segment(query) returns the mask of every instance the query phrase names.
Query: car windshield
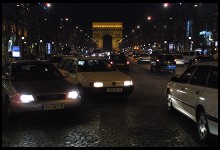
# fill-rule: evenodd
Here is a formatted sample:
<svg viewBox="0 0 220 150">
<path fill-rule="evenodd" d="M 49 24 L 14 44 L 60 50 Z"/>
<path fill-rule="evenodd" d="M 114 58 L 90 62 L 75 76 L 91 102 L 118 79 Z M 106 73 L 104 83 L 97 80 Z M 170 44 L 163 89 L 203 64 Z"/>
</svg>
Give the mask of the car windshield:
<svg viewBox="0 0 220 150">
<path fill-rule="evenodd" d="M 58 63 L 62 61 L 62 57 L 51 57 L 49 61 L 52 63 Z"/>
<path fill-rule="evenodd" d="M 183 55 L 174 55 L 175 58 L 183 59 Z"/>
<path fill-rule="evenodd" d="M 15 82 L 20 81 L 18 82 L 25 81 L 32 81 L 49 80 L 62 80 L 64 79 L 61 73 L 51 64 L 16 64 L 12 66 L 11 79 L 12 82 Z"/>
<path fill-rule="evenodd" d="M 158 58 L 161 60 L 166 60 L 164 61 L 170 60 L 174 60 L 174 57 L 171 55 L 158 55 Z"/>
<path fill-rule="evenodd" d="M 149 54 L 140 54 L 140 57 L 149 57 Z"/>
<path fill-rule="evenodd" d="M 116 69 L 110 64 L 106 62 L 108 61 L 102 60 L 79 60 L 78 63 L 78 71 L 81 72 L 101 72 L 112 71 L 116 71 Z"/>
<path fill-rule="evenodd" d="M 127 59 L 125 55 L 111 55 L 111 59 L 114 60 L 121 60 L 126 61 Z"/>
</svg>

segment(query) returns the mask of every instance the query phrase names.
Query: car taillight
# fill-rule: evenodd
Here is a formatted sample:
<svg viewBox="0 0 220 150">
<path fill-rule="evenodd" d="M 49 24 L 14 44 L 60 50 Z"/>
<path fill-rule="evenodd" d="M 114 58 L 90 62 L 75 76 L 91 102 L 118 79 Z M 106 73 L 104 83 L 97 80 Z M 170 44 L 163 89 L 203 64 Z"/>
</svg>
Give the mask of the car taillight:
<svg viewBox="0 0 220 150">
<path fill-rule="evenodd" d="M 110 61 L 110 64 L 113 64 L 113 61 Z"/>
<path fill-rule="evenodd" d="M 126 64 L 129 64 L 129 62 L 128 60 Z"/>
</svg>

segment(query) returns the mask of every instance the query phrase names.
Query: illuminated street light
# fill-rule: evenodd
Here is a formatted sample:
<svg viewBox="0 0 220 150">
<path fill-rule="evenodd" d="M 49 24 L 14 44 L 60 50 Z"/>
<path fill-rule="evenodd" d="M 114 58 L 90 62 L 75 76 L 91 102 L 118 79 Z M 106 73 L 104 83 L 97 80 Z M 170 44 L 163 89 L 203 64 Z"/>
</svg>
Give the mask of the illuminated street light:
<svg viewBox="0 0 220 150">
<path fill-rule="evenodd" d="M 24 37 L 21 37 L 22 40 L 24 40 Z"/>
<path fill-rule="evenodd" d="M 148 16 L 147 19 L 148 20 L 150 21 L 152 18 L 151 16 Z"/>
<path fill-rule="evenodd" d="M 137 28 L 139 29 L 140 27 L 138 24 Z"/>
<path fill-rule="evenodd" d="M 164 3 L 163 7 L 164 6 L 166 8 L 170 5 L 168 3 Z"/>
<path fill-rule="evenodd" d="M 46 3 L 46 5 L 49 9 L 51 7 L 51 3 Z"/>
</svg>

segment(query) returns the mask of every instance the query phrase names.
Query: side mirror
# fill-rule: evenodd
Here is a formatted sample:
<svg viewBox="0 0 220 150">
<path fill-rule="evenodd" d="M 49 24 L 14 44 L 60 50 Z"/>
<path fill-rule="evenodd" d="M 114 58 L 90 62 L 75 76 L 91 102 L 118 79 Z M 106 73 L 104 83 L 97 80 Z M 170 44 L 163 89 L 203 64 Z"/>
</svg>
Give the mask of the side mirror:
<svg viewBox="0 0 220 150">
<path fill-rule="evenodd" d="M 174 76 L 170 78 L 172 79 L 169 81 L 178 82 L 178 77 Z"/>
</svg>

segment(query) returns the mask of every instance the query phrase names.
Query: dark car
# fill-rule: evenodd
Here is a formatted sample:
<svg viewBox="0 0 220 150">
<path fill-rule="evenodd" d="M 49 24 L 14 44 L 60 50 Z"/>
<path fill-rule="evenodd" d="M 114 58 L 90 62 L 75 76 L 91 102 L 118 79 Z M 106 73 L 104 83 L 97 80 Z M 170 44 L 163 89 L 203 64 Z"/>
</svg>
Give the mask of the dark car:
<svg viewBox="0 0 220 150">
<path fill-rule="evenodd" d="M 176 71 L 176 62 L 174 56 L 170 54 L 159 54 L 155 56 L 154 56 L 151 61 L 151 71 L 159 71 L 163 70 L 168 71 L 172 71 L 174 74 Z"/>
<path fill-rule="evenodd" d="M 115 66 L 118 70 L 122 72 L 127 73 L 129 72 L 129 60 L 128 62 L 127 58 L 125 54 L 111 54 L 109 57 L 109 63 Z"/>
<path fill-rule="evenodd" d="M 189 67 L 193 64 L 195 64 L 199 62 L 203 62 L 212 61 L 215 59 L 211 56 L 205 56 L 202 55 L 194 57 L 192 60 L 189 60 L 189 63 L 187 67 Z"/>
</svg>

